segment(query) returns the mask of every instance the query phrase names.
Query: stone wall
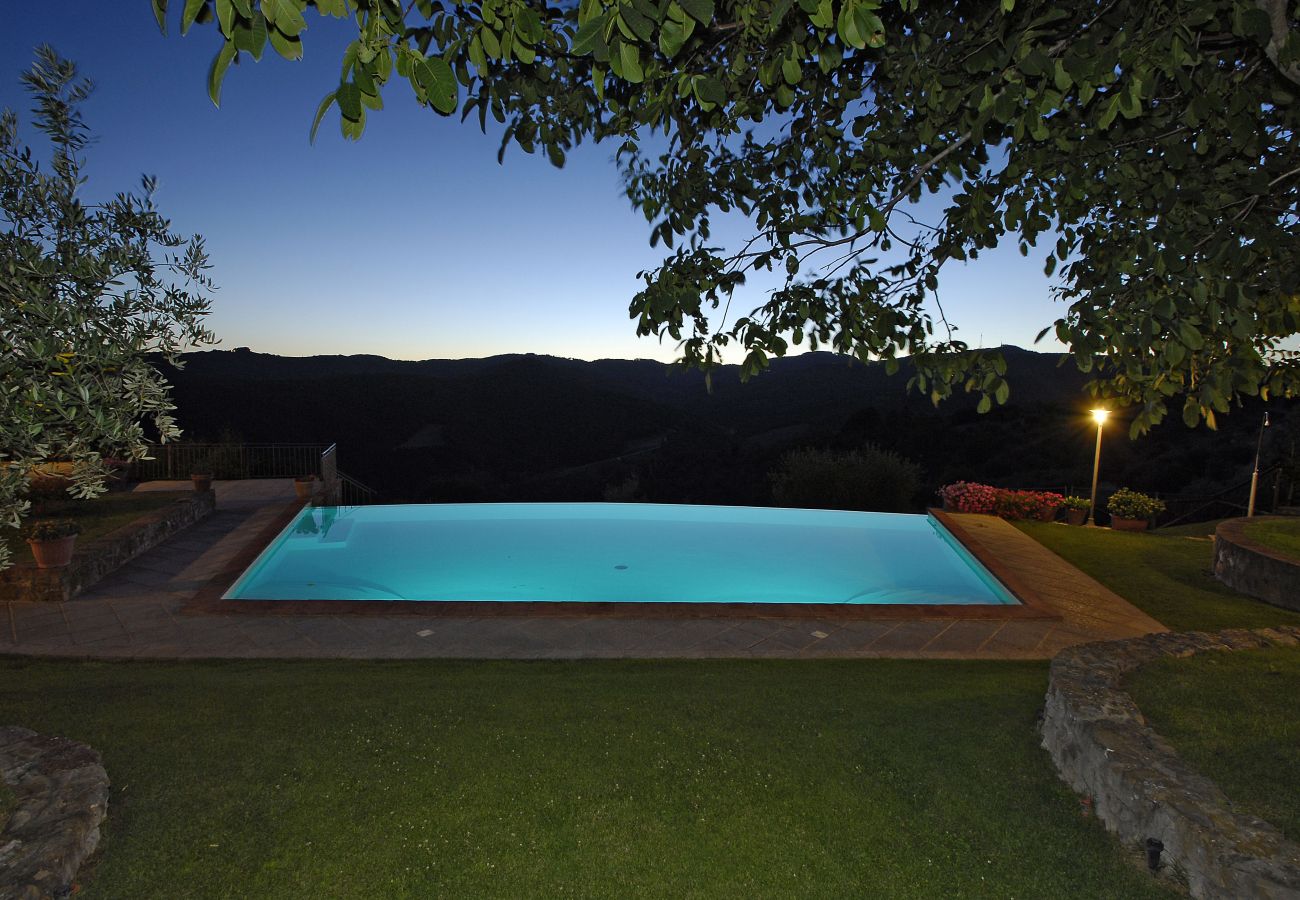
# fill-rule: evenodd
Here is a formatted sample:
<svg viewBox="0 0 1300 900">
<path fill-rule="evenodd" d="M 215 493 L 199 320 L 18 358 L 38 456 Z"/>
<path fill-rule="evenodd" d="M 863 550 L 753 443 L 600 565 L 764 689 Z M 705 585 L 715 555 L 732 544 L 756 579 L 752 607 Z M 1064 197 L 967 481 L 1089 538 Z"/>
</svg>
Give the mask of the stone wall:
<svg viewBox="0 0 1300 900">
<path fill-rule="evenodd" d="M 78 544 L 70 566 L 54 569 L 41 569 L 32 564 L 19 564 L 0 572 L 0 601 L 16 600 L 58 601 L 71 599 L 135 557 L 160 543 L 178 531 L 210 515 L 215 507 L 215 492 L 209 491 L 179 494 L 176 503 L 145 514 L 140 518 L 99 538 Z"/>
<path fill-rule="evenodd" d="M 1214 542 L 1214 574 L 1222 582 L 1235 590 L 1277 606 L 1300 611 L 1300 562 L 1252 540 L 1245 529 L 1250 522 L 1277 520 L 1285 517 L 1257 517 L 1225 520 L 1216 527 Z"/>
<path fill-rule="evenodd" d="M 65 897 L 72 893 L 77 872 L 99 843 L 99 828 L 107 809 L 109 781 L 98 753 L 89 747 L 65 738 L 45 736 L 23 728 L 0 726 L 0 777 L 12 788 L 17 802 L 0 834 L 0 897 L 16 900 L 40 900 Z"/>
<path fill-rule="evenodd" d="M 1062 776 L 1075 791 L 1090 799 L 1097 816 L 1126 843 L 1145 846 L 1152 840 L 1161 842 L 1163 868 L 1184 879 L 1194 898 L 1300 898 L 1300 845 L 1285 839 L 1273 825 L 1235 810 L 1216 784 L 1189 768 L 1165 740 L 1152 730 L 1120 682 L 1137 667 L 1164 656 L 1184 657 L 1203 652 L 1300 646 L 1300 627 L 1289 626 L 1255 631 L 1234 630 L 1211 634 L 1162 633 L 1121 641 L 1081 645 L 1063 650 L 1052 662 L 1043 722 L 1043 742 Z"/>
</svg>

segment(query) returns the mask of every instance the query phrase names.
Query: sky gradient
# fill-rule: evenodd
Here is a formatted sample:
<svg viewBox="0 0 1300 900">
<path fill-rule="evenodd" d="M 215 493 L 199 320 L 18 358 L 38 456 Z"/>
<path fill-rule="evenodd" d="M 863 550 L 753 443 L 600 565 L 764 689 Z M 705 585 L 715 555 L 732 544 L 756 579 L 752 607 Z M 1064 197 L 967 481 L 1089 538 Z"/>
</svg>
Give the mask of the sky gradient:
<svg viewBox="0 0 1300 900">
<path fill-rule="evenodd" d="M 0 34 L 0 105 L 19 112 L 21 136 L 43 155 L 47 147 L 29 126 L 28 101 L 18 80 L 37 45 L 48 42 L 98 84 L 84 114 L 98 141 L 90 150 L 84 200 L 136 188 L 143 172 L 159 178 L 158 206 L 179 232 L 204 234 L 218 287 L 209 323 L 228 350 L 239 346 L 287 355 L 372 353 L 400 359 L 457 358 L 528 352 L 580 358 L 676 358 L 674 343 L 638 337 L 626 309 L 639 284 L 635 273 L 660 263 L 663 250 L 648 246 L 649 226 L 623 195 L 612 143 L 582 146 L 561 170 L 513 146 L 497 165 L 498 135 L 419 108 L 406 85 L 395 79 L 385 92 L 386 110 L 369 114 L 365 136 L 358 144 L 340 138 L 335 110 L 327 115 L 314 146 L 307 141 L 310 122 L 320 98 L 337 85 L 338 66 L 351 26 L 310 14 L 304 62 L 287 63 L 268 49 L 261 63 L 232 66 L 226 76 L 219 110 L 207 98 L 205 74 L 221 40 L 212 26 L 196 26 L 187 37 L 160 35 L 146 0 L 99 3 L 51 0 L 26 6 L 15 27 Z M 948 263 L 940 287 L 946 312 L 968 344 L 1033 346 L 1034 336 L 1058 315 L 1038 252 L 1023 259 L 1012 242 L 970 264 Z M 732 316 L 761 304 L 776 275 L 763 275 L 738 292 Z M 714 231 L 734 247 L 742 232 L 737 221 Z M 1047 340 L 1034 349 L 1059 349 Z"/>
</svg>

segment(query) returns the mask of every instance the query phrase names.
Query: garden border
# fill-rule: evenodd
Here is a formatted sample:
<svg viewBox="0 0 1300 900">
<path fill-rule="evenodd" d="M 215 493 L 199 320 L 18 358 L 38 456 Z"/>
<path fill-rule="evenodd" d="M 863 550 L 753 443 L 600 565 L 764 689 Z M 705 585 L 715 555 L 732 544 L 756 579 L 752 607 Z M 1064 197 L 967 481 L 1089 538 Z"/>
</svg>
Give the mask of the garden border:
<svg viewBox="0 0 1300 900">
<path fill-rule="evenodd" d="M 0 572 L 0 601 L 65 601 L 70 600 L 131 560 L 187 527 L 211 515 L 215 508 L 215 491 L 177 493 L 177 499 L 170 505 L 144 513 L 139 518 L 98 538 L 87 541 L 78 547 L 70 564 L 62 568 L 43 569 L 31 564 L 18 564 Z"/>
<path fill-rule="evenodd" d="M 1042 725 L 1043 742 L 1063 779 L 1093 805 L 1097 816 L 1126 843 L 1144 845 L 1156 859 L 1185 879 L 1192 896 L 1199 898 L 1300 898 L 1300 844 L 1287 840 L 1275 826 L 1239 811 L 1213 782 L 1193 770 L 1147 722 L 1120 682 L 1140 666 L 1165 657 L 1187 657 L 1198 653 L 1300 646 L 1300 626 L 1281 626 L 1252 631 L 1236 629 L 1213 633 L 1159 633 L 1127 640 L 1079 645 L 1062 651 L 1052 662 Z"/>
<path fill-rule="evenodd" d="M 18 801 L 0 835 L 0 897 L 29 898 L 64 897 L 72 891 L 78 870 L 99 844 L 100 825 L 107 811 L 110 783 L 99 753 L 86 745 L 67 738 L 42 735 L 26 728 L 0 726 L 0 776 L 13 790 Z"/>
<path fill-rule="evenodd" d="M 1300 561 L 1257 542 L 1248 535 L 1246 528 L 1251 523 L 1288 520 L 1290 517 L 1269 516 L 1263 517 L 1227 519 L 1216 527 L 1214 538 L 1213 571 L 1219 581 L 1237 591 L 1279 607 L 1300 612 Z"/>
</svg>

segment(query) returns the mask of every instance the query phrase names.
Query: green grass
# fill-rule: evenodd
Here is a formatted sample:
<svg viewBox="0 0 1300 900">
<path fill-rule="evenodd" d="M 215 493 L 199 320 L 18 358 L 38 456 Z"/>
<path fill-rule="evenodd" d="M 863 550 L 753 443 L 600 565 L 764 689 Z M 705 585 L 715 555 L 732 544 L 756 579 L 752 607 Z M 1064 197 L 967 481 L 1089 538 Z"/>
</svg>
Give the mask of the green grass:
<svg viewBox="0 0 1300 900">
<path fill-rule="evenodd" d="M 1164 660 L 1139 669 L 1128 689 L 1154 728 L 1171 742 L 1181 756 L 1198 771 L 1215 781 L 1229 797 L 1252 813 L 1276 825 L 1292 840 L 1300 839 L 1300 721 L 1296 714 L 1296 703 L 1300 693 L 1300 649 L 1271 649 L 1249 652 L 1200 654 L 1189 658 Z"/>
<path fill-rule="evenodd" d="M 1284 624 L 1300 625 L 1300 615 L 1239 594 L 1218 582 L 1211 572 L 1213 522 L 1154 532 L 1132 533 L 1037 522 L 1016 522 L 1016 526 L 1172 630 L 1219 630 L 1232 627 L 1253 628 Z"/>
<path fill-rule="evenodd" d="M 1300 559 L 1300 519 L 1295 520 L 1258 522 L 1252 523 L 1246 526 L 1246 534 L 1252 539 L 1278 552 Z"/>
<path fill-rule="evenodd" d="M 41 519 L 73 519 L 81 525 L 82 530 L 78 537 L 78 542 L 85 542 L 104 535 L 131 522 L 147 513 L 174 503 L 178 495 L 170 492 L 109 492 L 90 500 L 60 499 L 44 501 L 29 522 Z M 10 548 L 15 563 L 34 563 L 30 549 L 20 532 L 6 528 L 2 533 Z"/>
<path fill-rule="evenodd" d="M 611 897 L 1169 897 L 1101 827 L 1056 776 L 1034 726 L 1046 685 L 1046 664 L 884 660 L 839 661 L 311 662 L 101 663 L 0 659 L 0 720 L 86 741 L 101 751 L 113 784 L 102 858 L 83 879 L 84 897 Z"/>
</svg>

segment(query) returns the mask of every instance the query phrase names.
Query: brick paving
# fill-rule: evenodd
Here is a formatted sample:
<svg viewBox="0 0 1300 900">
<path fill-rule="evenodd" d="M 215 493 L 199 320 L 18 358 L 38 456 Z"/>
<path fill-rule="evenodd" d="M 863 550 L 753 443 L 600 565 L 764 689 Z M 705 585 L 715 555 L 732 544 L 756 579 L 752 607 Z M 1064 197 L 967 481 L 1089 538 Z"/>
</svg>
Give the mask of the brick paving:
<svg viewBox="0 0 1300 900">
<path fill-rule="evenodd" d="M 687 658 L 733 657 L 756 658 L 872 657 L 1030 659 L 1049 658 L 1066 646 L 1097 640 L 1125 638 L 1165 630 L 1163 626 L 1007 523 L 988 516 L 955 516 L 975 551 L 995 558 L 1048 616 L 1036 618 L 911 618 L 854 620 L 710 616 L 686 618 L 562 615 L 435 616 L 414 614 L 284 614 L 229 611 L 194 612 L 196 595 L 224 586 L 234 565 L 259 549 L 257 544 L 294 503 L 292 481 L 217 482 L 217 512 L 126 565 L 74 600 L 60 603 L 10 602 L 0 604 L 0 654 L 110 658 Z M 176 483 L 154 483 L 141 488 L 176 489 Z"/>
</svg>

